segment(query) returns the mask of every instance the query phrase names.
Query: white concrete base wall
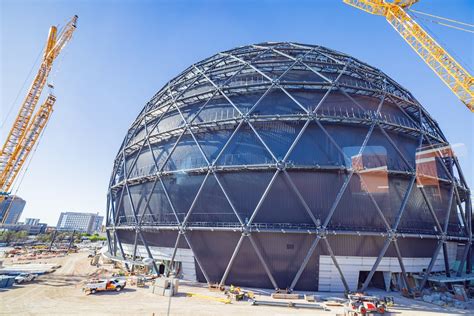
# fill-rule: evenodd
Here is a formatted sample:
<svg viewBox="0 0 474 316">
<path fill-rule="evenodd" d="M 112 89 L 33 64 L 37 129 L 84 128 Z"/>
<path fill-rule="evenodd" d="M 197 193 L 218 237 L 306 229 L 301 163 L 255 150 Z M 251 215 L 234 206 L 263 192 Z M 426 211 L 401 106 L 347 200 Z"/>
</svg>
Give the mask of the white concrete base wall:
<svg viewBox="0 0 474 316">
<path fill-rule="evenodd" d="M 370 271 L 378 257 L 342 256 L 336 256 L 336 259 L 348 284 L 350 290 L 357 290 L 359 274 L 360 271 Z M 345 290 L 344 286 L 341 280 L 340 275 L 330 256 L 321 255 L 319 263 L 319 291 L 341 292 Z M 430 262 L 431 258 L 410 258 L 404 257 L 403 262 L 407 272 L 422 272 L 422 270 L 427 268 Z M 390 272 L 402 272 L 397 257 L 384 257 L 375 271 Z M 444 263 L 443 252 L 441 248 L 432 270 L 434 272 L 445 270 Z M 456 259 L 457 243 L 447 243 L 449 262 L 452 263 Z"/>
<path fill-rule="evenodd" d="M 196 269 L 195 265 L 194 256 L 191 250 L 189 249 L 178 248 L 176 253 L 175 260 L 177 262 L 181 262 L 182 273 L 185 280 L 196 281 Z M 170 247 L 158 247 L 150 246 L 149 248 L 152 255 L 155 260 L 171 260 L 172 254 L 174 248 Z M 147 252 L 144 246 L 139 245 L 137 248 L 137 256 L 147 258 L 148 256 Z M 133 245 L 123 243 L 122 246 L 125 254 L 129 255 L 133 255 Z"/>
</svg>

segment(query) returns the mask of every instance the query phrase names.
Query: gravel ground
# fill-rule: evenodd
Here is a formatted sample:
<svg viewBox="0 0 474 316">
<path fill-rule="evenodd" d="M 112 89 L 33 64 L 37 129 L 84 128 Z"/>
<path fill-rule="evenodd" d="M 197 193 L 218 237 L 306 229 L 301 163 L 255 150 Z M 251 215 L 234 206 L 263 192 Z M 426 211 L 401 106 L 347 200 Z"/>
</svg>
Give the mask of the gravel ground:
<svg viewBox="0 0 474 316">
<path fill-rule="evenodd" d="M 127 287 L 122 292 L 105 292 L 92 295 L 85 295 L 81 290 L 81 283 L 98 268 L 90 266 L 87 252 L 80 252 L 61 258 L 42 260 L 44 262 L 55 262 L 63 266 L 52 274 L 40 276 L 37 281 L 0 291 L 0 315 L 157 315 L 167 315 L 169 298 L 154 295 L 146 288 Z M 253 315 L 332 315 L 343 314 L 343 309 L 339 307 L 330 307 L 330 311 L 322 311 L 310 309 L 295 309 L 283 307 L 252 306 L 247 302 L 232 302 L 232 304 L 225 304 L 207 299 L 185 296 L 188 292 L 211 296 L 224 297 L 217 293 L 210 292 L 201 284 L 186 283 L 179 286 L 179 295 L 171 299 L 170 315 L 190 315 L 194 316 L 207 315 Z M 447 309 L 421 301 L 406 299 L 395 293 L 390 294 L 395 297 L 396 306 L 392 307 L 387 315 L 410 315 L 414 316 L 429 315 L 474 315 L 474 311 Z M 272 299 L 263 293 L 256 298 L 267 301 Z M 383 295 L 383 292 L 373 294 Z M 330 293 L 320 293 L 326 296 Z"/>
</svg>

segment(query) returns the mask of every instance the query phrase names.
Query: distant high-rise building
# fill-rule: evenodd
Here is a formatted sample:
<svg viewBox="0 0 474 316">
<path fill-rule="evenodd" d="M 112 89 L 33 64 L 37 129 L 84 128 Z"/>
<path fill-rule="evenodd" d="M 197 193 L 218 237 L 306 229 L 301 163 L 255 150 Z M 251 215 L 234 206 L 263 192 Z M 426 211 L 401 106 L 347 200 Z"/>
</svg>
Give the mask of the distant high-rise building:
<svg viewBox="0 0 474 316">
<path fill-rule="evenodd" d="M 35 226 L 33 225 L 38 225 L 40 221 L 40 219 L 34 218 L 26 218 L 24 224 L 26 225 Z"/>
<path fill-rule="evenodd" d="M 58 223 L 56 229 L 59 231 L 77 231 L 87 233 L 92 233 L 100 231 L 103 220 L 103 216 L 99 216 L 98 213 L 67 212 L 62 212 L 59 218 Z"/>
<path fill-rule="evenodd" d="M 102 225 L 104 217 L 102 216 L 97 216 L 96 215 L 95 220 L 93 231 L 96 232 L 101 232 L 102 230 Z"/>
<path fill-rule="evenodd" d="M 27 202 L 20 197 L 14 195 L 12 196 L 8 196 L 4 201 L 0 203 L 0 219 L 6 217 L 5 224 L 16 224 L 18 221 Z"/>
</svg>

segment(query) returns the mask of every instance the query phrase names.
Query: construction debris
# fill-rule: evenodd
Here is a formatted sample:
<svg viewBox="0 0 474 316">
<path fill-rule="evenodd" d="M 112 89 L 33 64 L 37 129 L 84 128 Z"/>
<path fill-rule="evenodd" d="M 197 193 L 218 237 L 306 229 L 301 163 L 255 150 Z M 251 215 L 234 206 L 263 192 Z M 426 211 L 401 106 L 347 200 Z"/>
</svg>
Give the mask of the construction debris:
<svg viewBox="0 0 474 316">
<path fill-rule="evenodd" d="M 422 298 L 423 301 L 444 307 L 454 307 L 460 309 L 466 309 L 466 303 L 460 300 L 456 299 L 455 295 L 452 294 L 448 292 L 442 293 L 436 293 L 435 291 L 435 293 L 423 295 Z"/>
<path fill-rule="evenodd" d="M 316 309 L 328 311 L 329 309 L 319 304 L 300 303 L 288 302 L 269 301 L 259 300 L 251 300 L 251 305 L 273 306 L 281 307 L 302 308 Z"/>
<path fill-rule="evenodd" d="M 300 299 L 301 295 L 299 294 L 281 293 L 272 293 L 271 297 L 274 299 Z"/>
<path fill-rule="evenodd" d="M 307 302 L 315 302 L 315 297 L 314 295 L 310 295 L 306 294 L 305 293 L 304 298 Z"/>
<path fill-rule="evenodd" d="M 156 279 L 155 278 L 155 282 L 150 288 L 151 293 L 158 294 L 156 295 L 171 297 L 169 296 L 174 296 L 178 293 L 179 285 L 179 279 L 173 278 L 169 278 L 161 277 Z"/>
<path fill-rule="evenodd" d="M 0 266 L 0 274 L 13 275 L 17 275 L 23 273 L 44 274 L 53 272 L 61 266 L 53 263 L 48 264 L 46 263 L 39 264 L 41 263 L 28 263 L 26 264 L 18 264 L 7 266 Z"/>
<path fill-rule="evenodd" d="M 192 293 L 189 292 L 185 294 L 189 297 L 194 297 L 209 300 L 220 302 L 226 304 L 230 304 L 231 302 L 232 301 L 228 298 L 221 298 L 212 296 L 202 295 L 204 294 Z"/>
</svg>

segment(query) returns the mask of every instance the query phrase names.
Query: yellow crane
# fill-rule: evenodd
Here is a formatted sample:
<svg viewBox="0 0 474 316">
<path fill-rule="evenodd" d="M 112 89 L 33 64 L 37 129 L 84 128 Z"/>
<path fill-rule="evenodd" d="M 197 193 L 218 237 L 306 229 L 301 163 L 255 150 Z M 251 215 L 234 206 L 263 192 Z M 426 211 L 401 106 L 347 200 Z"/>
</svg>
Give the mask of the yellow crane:
<svg viewBox="0 0 474 316">
<path fill-rule="evenodd" d="M 75 30 L 78 17 L 74 16 L 65 26 L 58 36 L 57 26 L 51 26 L 45 47 L 41 64 L 39 69 L 29 89 L 6 139 L 0 154 L 0 202 L 4 200 L 9 194 L 14 181 L 16 177 L 19 173 L 29 154 L 34 147 L 49 119 L 56 99 L 54 95 L 50 93 L 37 112 L 33 115 L 34 111 L 52 68 L 53 62 L 68 42 L 70 41 Z M 8 210 L 2 216 L 1 221 L 3 224 L 8 216 Z"/>
<path fill-rule="evenodd" d="M 435 40 L 407 13 L 407 9 L 420 0 L 394 0 L 392 3 L 385 0 L 343 0 L 343 2 L 369 13 L 376 15 L 384 16 L 392 26 L 405 40 L 425 62 L 469 109 L 474 113 L 474 77 L 465 69 L 440 45 Z"/>
</svg>

